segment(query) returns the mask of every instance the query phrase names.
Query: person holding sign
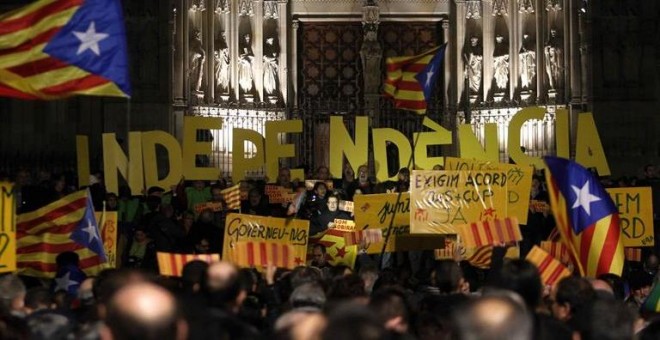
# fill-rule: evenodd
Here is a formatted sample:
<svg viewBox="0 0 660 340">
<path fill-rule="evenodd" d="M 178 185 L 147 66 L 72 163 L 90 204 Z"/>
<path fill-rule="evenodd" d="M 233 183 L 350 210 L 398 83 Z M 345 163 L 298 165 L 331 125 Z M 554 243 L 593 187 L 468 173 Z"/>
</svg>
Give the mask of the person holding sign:
<svg viewBox="0 0 660 340">
<path fill-rule="evenodd" d="M 543 187 L 541 178 L 534 176 L 532 180 L 530 199 L 534 204 L 530 204 L 526 225 L 521 225 L 521 231 L 523 235 L 523 239 L 520 245 L 521 256 L 524 258 L 534 245 L 540 245 L 541 241 L 546 239 L 554 226 L 552 222 L 548 217 L 549 203 L 549 198 L 548 194 Z"/>
<path fill-rule="evenodd" d="M 333 195 L 329 195 L 327 202 L 327 210 L 321 212 L 319 215 L 312 218 L 310 229 L 310 235 L 315 235 L 328 229 L 334 227 L 334 219 L 351 219 L 349 215 L 345 212 L 338 210 L 338 204 L 339 200 L 337 196 Z"/>
</svg>

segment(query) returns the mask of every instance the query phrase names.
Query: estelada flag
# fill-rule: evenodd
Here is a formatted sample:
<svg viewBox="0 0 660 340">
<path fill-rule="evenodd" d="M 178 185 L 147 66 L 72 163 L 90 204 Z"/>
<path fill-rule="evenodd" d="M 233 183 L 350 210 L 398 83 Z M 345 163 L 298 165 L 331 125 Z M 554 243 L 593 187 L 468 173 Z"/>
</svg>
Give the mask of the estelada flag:
<svg viewBox="0 0 660 340">
<path fill-rule="evenodd" d="M 600 184 L 597 178 L 589 171 L 580 165 L 570 160 L 553 157 L 544 157 L 547 166 L 546 175 L 552 211 L 563 242 L 567 245 L 577 267 L 581 275 L 593 278 L 606 273 L 612 273 L 620 276 L 623 270 L 624 260 L 623 238 L 620 225 L 618 211 L 610 196 Z"/>
<path fill-rule="evenodd" d="M 439 75 L 442 71 L 442 63 L 445 53 L 446 43 L 415 56 L 405 56 L 386 58 L 387 73 L 384 88 L 385 95 L 393 99 L 396 108 L 413 111 L 419 114 L 425 114 L 428 103 L 435 87 L 435 83 Z"/>
<path fill-rule="evenodd" d="M 181 277 L 182 275 L 184 266 L 191 261 L 203 261 L 209 263 L 220 261 L 220 256 L 217 254 L 182 254 L 162 252 L 157 252 L 157 260 L 160 274 L 164 276 L 170 276 Z"/>
<path fill-rule="evenodd" d="M 563 278 L 571 275 L 571 272 L 562 264 L 551 255 L 539 247 L 538 246 L 534 246 L 527 255 L 526 259 L 537 266 L 542 280 L 545 285 L 552 286 Z"/>
<path fill-rule="evenodd" d="M 129 97 L 131 92 L 129 78 L 127 51 L 122 7 L 119 0 L 40 0 L 0 16 L 0 96 L 28 99 L 41 99 L 50 100 L 76 95 L 91 95 Z"/>
<path fill-rule="evenodd" d="M 34 211 L 18 215 L 17 220 L 17 262 L 18 272 L 24 275 L 50 278 L 54 278 L 57 270 L 56 257 L 60 254 L 67 251 L 74 252 L 79 255 L 79 267 L 88 275 L 96 275 L 101 270 L 106 260 L 103 243 L 94 212 L 91 196 L 88 190 L 81 190 Z"/>
<path fill-rule="evenodd" d="M 317 243 L 325 246 L 327 259 L 330 264 L 334 266 L 341 265 L 345 265 L 351 268 L 354 267 L 357 256 L 357 245 L 348 245 L 345 241 L 345 235 L 347 232 L 331 229 L 325 231 L 309 238 L 308 259 L 310 259 L 311 251 L 313 248 L 313 244 Z"/>
<path fill-rule="evenodd" d="M 488 221 L 477 222 L 456 226 L 456 230 L 460 236 L 464 246 L 467 248 L 476 248 L 488 245 L 495 245 L 503 243 L 510 243 L 523 240 L 517 218 L 512 218 L 508 217 L 503 219 L 496 219 Z"/>
</svg>

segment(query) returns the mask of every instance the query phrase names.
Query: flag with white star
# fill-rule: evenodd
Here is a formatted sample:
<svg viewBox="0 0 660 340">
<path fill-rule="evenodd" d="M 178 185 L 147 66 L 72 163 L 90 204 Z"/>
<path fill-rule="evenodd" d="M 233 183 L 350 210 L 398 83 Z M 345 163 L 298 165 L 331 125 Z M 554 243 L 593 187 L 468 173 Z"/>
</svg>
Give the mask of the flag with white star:
<svg viewBox="0 0 660 340">
<path fill-rule="evenodd" d="M 77 254 L 79 259 L 78 267 L 88 275 L 96 275 L 104 268 L 106 260 L 101 234 L 93 212 L 91 197 L 88 190 L 80 190 L 34 211 L 18 215 L 16 227 L 17 231 L 17 267 L 20 274 L 39 277 L 54 278 L 58 272 L 57 256 L 66 252 L 73 252 Z"/>
<path fill-rule="evenodd" d="M 386 63 L 387 72 L 384 84 L 384 91 L 386 96 L 392 98 L 396 108 L 413 111 L 419 114 L 425 114 L 430 100 L 434 90 L 436 81 L 443 69 L 442 64 L 444 57 L 446 45 L 442 45 L 431 49 L 415 56 L 403 56 L 387 58 Z"/>
<path fill-rule="evenodd" d="M 593 277 L 606 273 L 621 275 L 624 259 L 623 238 L 621 231 L 618 212 L 610 196 L 600 184 L 599 180 L 589 171 L 575 162 L 565 159 L 553 157 L 545 157 L 545 162 L 547 166 L 546 175 L 552 210 L 563 242 L 567 245 L 578 266 L 582 275 Z"/>
<path fill-rule="evenodd" d="M 128 71 L 128 63 L 125 30 L 121 4 L 119 0 L 40 0 L 16 10 L 0 16 L 0 96 L 16 97 L 26 99 L 57 99 L 74 95 L 95 95 L 129 97 L 131 92 Z"/>
</svg>

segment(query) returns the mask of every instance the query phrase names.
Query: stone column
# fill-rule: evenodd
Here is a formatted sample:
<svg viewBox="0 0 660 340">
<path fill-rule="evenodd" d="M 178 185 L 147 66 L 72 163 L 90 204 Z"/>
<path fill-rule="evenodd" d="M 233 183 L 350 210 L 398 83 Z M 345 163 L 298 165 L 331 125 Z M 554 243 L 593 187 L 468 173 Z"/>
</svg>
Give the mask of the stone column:
<svg viewBox="0 0 660 340">
<path fill-rule="evenodd" d="M 279 69 L 278 75 L 279 79 L 279 86 L 284 106 L 287 106 L 289 102 L 288 97 L 288 78 L 288 53 L 287 53 L 289 45 L 288 26 L 288 0 L 278 0 L 278 13 L 279 17 L 278 22 L 278 30 L 280 42 Z"/>
<path fill-rule="evenodd" d="M 298 93 L 298 77 L 297 73 L 298 69 L 297 65 L 298 61 L 297 56 L 298 35 L 298 31 L 300 23 L 299 20 L 292 20 L 292 25 L 291 42 L 290 46 L 291 56 L 291 75 L 285 83 L 287 84 L 286 88 L 291 90 L 291 95 L 290 100 L 293 104 L 293 108 L 296 109 L 298 108 L 298 103 L 297 99 Z"/>
<path fill-rule="evenodd" d="M 379 110 L 381 72 L 382 48 L 378 40 L 378 31 L 380 11 L 378 4 L 378 0 L 365 0 L 362 9 L 363 41 L 360 53 L 363 71 L 364 91 L 364 109 L 371 119 L 377 118 L 373 121 L 378 122 Z"/>
</svg>

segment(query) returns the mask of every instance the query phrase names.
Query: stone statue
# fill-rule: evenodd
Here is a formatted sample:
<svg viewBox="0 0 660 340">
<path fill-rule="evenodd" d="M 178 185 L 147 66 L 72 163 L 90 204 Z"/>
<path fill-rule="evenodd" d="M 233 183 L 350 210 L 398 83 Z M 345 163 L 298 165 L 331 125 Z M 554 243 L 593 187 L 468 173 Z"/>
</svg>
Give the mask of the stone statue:
<svg viewBox="0 0 660 340">
<path fill-rule="evenodd" d="M 493 59 L 494 77 L 497 89 L 495 90 L 505 90 L 507 87 L 509 79 L 509 52 L 508 47 L 504 40 L 503 36 L 498 34 L 495 39 L 495 46 L 493 54 Z"/>
<path fill-rule="evenodd" d="M 558 37 L 556 29 L 552 28 L 550 31 L 550 36 L 544 47 L 545 65 L 546 72 L 548 76 L 549 85 L 550 89 L 557 89 L 562 87 L 563 77 L 563 56 L 562 39 Z"/>
<path fill-rule="evenodd" d="M 474 36 L 470 38 L 470 44 L 465 50 L 463 55 L 466 66 L 466 77 L 469 83 L 470 93 L 478 93 L 481 87 L 483 55 L 483 47 L 482 47 L 478 37 Z"/>
<path fill-rule="evenodd" d="M 535 44 L 528 34 L 523 34 L 523 38 L 519 54 L 520 69 L 521 87 L 524 89 L 528 89 L 533 86 L 532 81 L 536 74 L 536 59 Z"/>
<path fill-rule="evenodd" d="M 201 92 L 201 88 L 206 55 L 201 38 L 201 33 L 199 29 L 195 28 L 192 31 L 192 36 L 190 42 L 190 56 L 189 77 L 191 90 L 197 92 Z"/>
<path fill-rule="evenodd" d="M 254 55 L 251 44 L 251 33 L 246 33 L 241 40 L 239 44 L 239 55 L 238 68 L 239 66 L 238 75 L 240 88 L 246 93 L 252 92 L 253 87 L 253 76 L 252 63 L 254 59 Z"/>
<path fill-rule="evenodd" d="M 223 94 L 229 90 L 230 76 L 230 60 L 229 49 L 226 40 L 225 32 L 222 32 L 220 38 L 219 36 L 215 43 L 214 58 L 214 66 L 216 86 L 216 91 Z"/>
<path fill-rule="evenodd" d="M 277 89 L 278 79 L 278 62 L 279 48 L 276 42 L 274 37 L 268 37 L 265 42 L 263 59 L 264 63 L 264 74 L 263 83 L 264 89 L 266 94 L 271 95 L 275 94 Z"/>
</svg>

